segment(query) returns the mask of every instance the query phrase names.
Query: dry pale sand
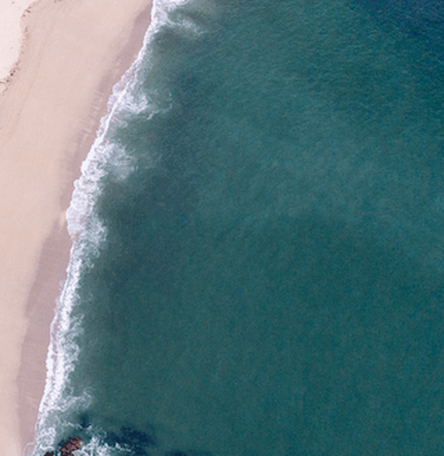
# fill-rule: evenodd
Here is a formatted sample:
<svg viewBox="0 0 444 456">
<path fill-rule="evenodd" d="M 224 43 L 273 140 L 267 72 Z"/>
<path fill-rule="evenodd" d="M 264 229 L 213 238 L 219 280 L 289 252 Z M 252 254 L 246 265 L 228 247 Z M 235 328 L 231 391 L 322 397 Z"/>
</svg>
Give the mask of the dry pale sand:
<svg viewBox="0 0 444 456">
<path fill-rule="evenodd" d="M 70 240 L 66 230 L 65 213 L 69 203 L 74 181 L 80 174 L 80 163 L 85 157 L 93 141 L 112 88 L 132 62 L 141 46 L 149 21 L 150 0 L 41 0 L 26 10 L 23 22 L 26 37 L 17 68 L 0 98 L 0 268 L 0 456 L 20 456 L 27 442 L 32 441 L 38 406 L 44 388 L 46 354 L 49 341 L 49 325 L 68 261 Z"/>
</svg>

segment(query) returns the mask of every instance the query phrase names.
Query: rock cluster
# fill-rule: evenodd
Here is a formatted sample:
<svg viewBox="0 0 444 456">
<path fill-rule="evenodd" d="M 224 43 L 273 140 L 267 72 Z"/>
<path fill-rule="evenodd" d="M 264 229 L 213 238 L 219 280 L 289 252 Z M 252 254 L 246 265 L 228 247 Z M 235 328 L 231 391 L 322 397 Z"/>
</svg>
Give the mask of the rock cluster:
<svg viewBox="0 0 444 456">
<path fill-rule="evenodd" d="M 60 444 L 60 449 L 58 453 L 61 456 L 74 456 L 73 452 L 81 447 L 81 439 L 79 438 L 69 438 L 68 440 Z M 53 452 L 48 452 L 44 454 L 46 455 L 44 456 L 53 456 L 56 454 Z"/>
</svg>

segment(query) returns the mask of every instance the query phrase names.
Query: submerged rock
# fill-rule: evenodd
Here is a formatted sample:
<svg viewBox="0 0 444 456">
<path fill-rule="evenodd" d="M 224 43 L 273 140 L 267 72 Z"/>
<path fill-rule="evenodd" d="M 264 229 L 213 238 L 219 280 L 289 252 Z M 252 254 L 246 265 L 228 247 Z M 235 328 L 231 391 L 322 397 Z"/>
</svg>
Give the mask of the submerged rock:
<svg viewBox="0 0 444 456">
<path fill-rule="evenodd" d="M 80 449 L 81 445 L 81 439 L 79 438 L 69 438 L 67 441 L 60 444 L 60 455 L 63 456 L 74 456 L 73 451 Z"/>
</svg>

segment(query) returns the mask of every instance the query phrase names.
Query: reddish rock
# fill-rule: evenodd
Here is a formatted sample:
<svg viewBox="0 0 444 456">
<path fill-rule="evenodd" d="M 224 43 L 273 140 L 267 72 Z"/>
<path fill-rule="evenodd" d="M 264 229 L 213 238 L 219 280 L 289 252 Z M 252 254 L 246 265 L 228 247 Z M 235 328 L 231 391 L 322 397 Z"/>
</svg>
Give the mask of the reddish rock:
<svg viewBox="0 0 444 456">
<path fill-rule="evenodd" d="M 60 452 L 62 456 L 75 456 L 71 453 L 81 447 L 81 439 L 79 438 L 70 438 L 69 440 L 65 442 L 61 445 Z"/>
<path fill-rule="evenodd" d="M 60 448 L 58 453 L 56 454 L 63 456 L 74 456 L 73 451 L 80 449 L 81 445 L 81 439 L 79 438 L 69 438 L 67 441 L 60 444 L 59 445 Z M 55 452 L 48 452 L 43 456 L 55 456 Z"/>
</svg>

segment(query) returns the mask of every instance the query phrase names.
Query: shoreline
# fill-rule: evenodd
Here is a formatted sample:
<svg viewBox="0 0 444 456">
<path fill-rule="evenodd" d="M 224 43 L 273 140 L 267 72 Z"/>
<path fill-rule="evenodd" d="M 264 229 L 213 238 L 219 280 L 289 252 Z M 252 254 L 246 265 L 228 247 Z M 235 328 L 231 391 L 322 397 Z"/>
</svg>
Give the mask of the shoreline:
<svg viewBox="0 0 444 456">
<path fill-rule="evenodd" d="M 70 202 L 74 182 L 80 175 L 80 166 L 94 142 L 101 118 L 107 113 L 107 104 L 113 88 L 133 62 L 142 45 L 150 20 L 151 0 L 127 0 L 116 5 L 103 0 L 69 2 L 42 0 L 34 5 L 24 19 L 25 43 L 16 66 L 17 70 L 0 96 L 0 169 L 0 189 L 8 196 L 0 205 L 0 209 L 5 216 L 0 225 L 0 248 L 5 254 L 4 264 L 0 268 L 0 313 L 4 344 L 0 350 L 0 360 L 6 368 L 0 376 L 4 408 L 0 412 L 0 453 L 21 456 L 26 446 L 34 440 L 34 428 L 46 378 L 46 358 L 55 306 L 66 272 L 72 243 L 66 228 L 65 214 Z"/>
</svg>

